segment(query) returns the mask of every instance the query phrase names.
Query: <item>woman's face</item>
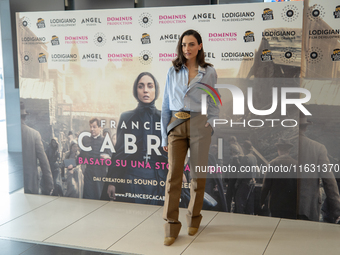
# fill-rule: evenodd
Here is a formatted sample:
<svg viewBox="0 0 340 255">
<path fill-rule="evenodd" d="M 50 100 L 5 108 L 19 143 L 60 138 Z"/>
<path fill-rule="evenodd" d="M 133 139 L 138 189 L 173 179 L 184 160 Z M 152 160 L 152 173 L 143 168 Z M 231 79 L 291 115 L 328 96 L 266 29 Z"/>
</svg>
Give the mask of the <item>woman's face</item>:
<svg viewBox="0 0 340 255">
<path fill-rule="evenodd" d="M 198 52 L 202 47 L 202 43 L 200 44 L 198 44 L 197 39 L 192 35 L 187 35 L 183 37 L 182 44 L 182 49 L 184 57 L 188 60 L 195 59 L 196 59 Z"/>
<path fill-rule="evenodd" d="M 153 80 L 150 76 L 146 75 L 145 75 L 138 81 L 137 88 L 137 92 L 138 98 L 141 102 L 146 103 L 151 103 L 155 98 L 155 85 Z"/>
</svg>

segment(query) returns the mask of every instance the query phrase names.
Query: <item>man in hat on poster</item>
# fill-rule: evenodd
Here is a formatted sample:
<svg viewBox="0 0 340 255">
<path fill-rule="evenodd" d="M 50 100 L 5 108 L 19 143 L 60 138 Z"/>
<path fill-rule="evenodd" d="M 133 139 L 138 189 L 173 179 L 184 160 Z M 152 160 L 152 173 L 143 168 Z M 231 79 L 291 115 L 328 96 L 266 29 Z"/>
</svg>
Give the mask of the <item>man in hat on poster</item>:
<svg viewBox="0 0 340 255">
<path fill-rule="evenodd" d="M 42 175 L 41 181 L 40 185 L 42 194 L 48 195 L 52 194 L 53 188 L 54 187 L 52 175 L 49 163 L 46 155 L 44 149 L 41 139 L 40 133 L 34 129 L 27 126 L 25 122 L 26 118 L 28 114 L 26 110 L 23 102 L 20 102 L 21 123 L 22 139 L 23 168 L 24 170 L 24 192 L 31 194 L 39 194 L 39 179 L 38 164 L 37 160 L 39 160 L 39 164 L 41 169 Z"/>
<path fill-rule="evenodd" d="M 330 162 L 327 153 L 326 147 L 320 143 L 310 139 L 305 134 L 308 126 L 313 123 L 308 121 L 305 115 L 300 115 L 299 132 L 299 164 L 302 168 L 302 172 L 298 171 L 298 218 L 304 220 L 319 221 L 321 205 L 321 199 L 319 190 L 320 186 L 320 178 L 322 179 L 324 191 L 325 191 L 329 204 L 332 213 L 336 219 L 336 223 L 339 223 L 340 217 L 340 198 L 338 189 L 334 174 L 327 169 L 324 169 L 327 171 L 322 171 L 325 166 L 327 167 Z M 307 168 L 312 169 L 313 164 L 315 167 L 315 171 L 309 171 L 303 169 Z M 322 170 L 318 171 L 318 166 Z"/>
<path fill-rule="evenodd" d="M 269 207 L 272 217 L 287 218 L 292 219 L 296 219 L 297 186 L 296 174 L 293 170 L 295 165 L 296 168 L 298 162 L 289 155 L 290 150 L 293 148 L 293 144 L 292 144 L 287 140 L 279 138 L 279 142 L 275 144 L 279 156 L 269 162 L 268 166 L 268 170 L 264 176 L 263 183 L 261 191 L 261 208 L 263 208 L 265 204 L 265 199 L 269 193 Z M 285 165 L 288 169 L 292 169 L 291 172 L 275 171 L 272 169 L 282 169 Z"/>
</svg>

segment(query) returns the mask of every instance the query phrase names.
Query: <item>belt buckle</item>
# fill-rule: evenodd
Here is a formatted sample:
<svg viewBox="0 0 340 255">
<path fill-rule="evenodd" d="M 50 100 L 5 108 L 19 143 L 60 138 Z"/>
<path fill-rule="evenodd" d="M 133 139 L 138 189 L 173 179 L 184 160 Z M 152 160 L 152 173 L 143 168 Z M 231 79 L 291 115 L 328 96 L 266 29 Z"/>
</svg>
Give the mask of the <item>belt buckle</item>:
<svg viewBox="0 0 340 255">
<path fill-rule="evenodd" d="M 175 118 L 176 117 L 179 119 L 186 119 L 190 118 L 190 114 L 186 112 L 178 112 L 175 114 Z"/>
</svg>

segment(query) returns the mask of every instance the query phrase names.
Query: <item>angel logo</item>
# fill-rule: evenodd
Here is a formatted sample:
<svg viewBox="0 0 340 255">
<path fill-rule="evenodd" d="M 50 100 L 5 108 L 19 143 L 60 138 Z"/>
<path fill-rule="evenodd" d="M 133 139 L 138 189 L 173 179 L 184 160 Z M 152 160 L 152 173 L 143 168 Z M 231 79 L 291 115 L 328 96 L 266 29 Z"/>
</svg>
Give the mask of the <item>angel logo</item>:
<svg viewBox="0 0 340 255">
<path fill-rule="evenodd" d="M 45 23 L 44 19 L 40 18 L 38 18 L 37 23 L 37 28 L 45 28 L 46 26 L 45 27 Z"/>
<path fill-rule="evenodd" d="M 100 47 L 104 46 L 106 42 L 106 38 L 105 34 L 98 32 L 100 33 L 96 33 L 94 36 L 94 39 L 93 40 L 96 45 Z"/>
<path fill-rule="evenodd" d="M 59 39 L 58 36 L 54 35 L 53 34 L 51 41 L 52 46 L 59 45 L 60 45 Z"/>
<path fill-rule="evenodd" d="M 273 14 L 273 10 L 269 8 L 265 8 L 263 11 L 262 17 L 264 21 L 269 20 L 273 20 L 274 18 Z"/>
<path fill-rule="evenodd" d="M 139 22 L 140 26 L 145 27 L 143 28 L 147 28 L 150 27 L 153 21 L 151 14 L 147 13 L 142 13 L 139 17 Z"/>
<path fill-rule="evenodd" d="M 39 63 L 46 63 L 47 62 L 46 55 L 44 53 L 40 53 L 38 59 Z"/>
<path fill-rule="evenodd" d="M 145 50 L 141 52 L 140 55 L 139 60 L 142 64 L 147 65 L 151 63 L 153 58 L 152 57 L 152 53 L 150 51 L 146 50 Z"/>
<path fill-rule="evenodd" d="M 272 61 L 272 54 L 270 50 L 266 49 L 265 48 L 262 52 L 261 57 L 262 62 Z"/>
<path fill-rule="evenodd" d="M 292 22 L 296 20 L 298 18 L 299 14 L 298 8 L 294 5 L 288 5 L 284 8 L 283 9 L 281 15 L 282 19 L 287 22 Z"/>
<path fill-rule="evenodd" d="M 253 32 L 249 30 L 245 32 L 245 36 L 243 38 L 245 43 L 246 42 L 253 42 L 255 41 L 254 32 Z"/>
<path fill-rule="evenodd" d="M 331 54 L 332 61 L 340 61 L 340 49 L 334 49 L 333 52 L 332 56 Z"/>
<path fill-rule="evenodd" d="M 340 5 L 339 5 L 337 6 L 336 7 L 334 13 L 333 11 L 334 18 L 340 18 Z"/>
</svg>

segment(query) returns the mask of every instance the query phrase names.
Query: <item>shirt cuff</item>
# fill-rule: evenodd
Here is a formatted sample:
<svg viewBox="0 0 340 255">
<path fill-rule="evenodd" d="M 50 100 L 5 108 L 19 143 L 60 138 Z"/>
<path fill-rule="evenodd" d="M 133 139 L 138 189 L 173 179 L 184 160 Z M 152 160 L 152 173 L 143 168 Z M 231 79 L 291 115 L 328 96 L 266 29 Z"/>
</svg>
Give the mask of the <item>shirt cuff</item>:
<svg viewBox="0 0 340 255">
<path fill-rule="evenodd" d="M 166 137 L 167 138 L 162 138 L 162 147 L 167 146 L 168 146 L 168 138 Z"/>
</svg>

